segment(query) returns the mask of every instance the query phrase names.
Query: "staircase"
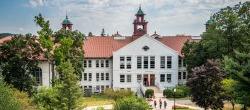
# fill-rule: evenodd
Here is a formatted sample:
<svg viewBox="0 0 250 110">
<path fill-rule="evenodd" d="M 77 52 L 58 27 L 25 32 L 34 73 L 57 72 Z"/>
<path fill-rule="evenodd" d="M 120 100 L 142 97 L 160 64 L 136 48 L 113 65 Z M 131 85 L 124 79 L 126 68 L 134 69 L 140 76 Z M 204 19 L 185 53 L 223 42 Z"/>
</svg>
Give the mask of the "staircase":
<svg viewBox="0 0 250 110">
<path fill-rule="evenodd" d="M 146 89 L 150 89 L 154 90 L 155 98 L 163 98 L 163 91 L 161 91 L 158 87 L 154 86 L 148 86 L 150 87 L 146 87 Z"/>
</svg>

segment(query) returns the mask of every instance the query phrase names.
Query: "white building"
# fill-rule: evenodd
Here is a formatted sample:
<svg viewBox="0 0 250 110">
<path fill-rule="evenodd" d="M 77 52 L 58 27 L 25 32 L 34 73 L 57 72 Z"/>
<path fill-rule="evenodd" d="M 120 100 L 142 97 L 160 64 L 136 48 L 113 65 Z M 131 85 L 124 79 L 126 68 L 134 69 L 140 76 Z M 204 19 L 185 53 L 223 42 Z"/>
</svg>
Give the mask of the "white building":
<svg viewBox="0 0 250 110">
<path fill-rule="evenodd" d="M 122 89 L 129 89 L 136 92 L 140 89 L 149 86 L 154 86 L 162 90 L 170 87 L 174 87 L 178 84 L 185 84 L 187 78 L 187 74 L 184 62 L 182 57 L 181 50 L 185 42 L 189 40 L 191 41 L 193 40 L 197 41 L 197 37 L 180 35 L 174 36 L 161 36 L 155 33 L 152 35 L 147 35 L 147 23 L 144 19 L 144 14 L 140 7 L 136 14 L 136 18 L 134 21 L 134 32 L 132 36 L 123 36 L 117 33 L 111 36 L 89 36 L 85 39 L 84 44 L 84 53 L 85 57 L 84 64 L 84 73 L 82 73 L 82 77 L 81 84 L 83 88 L 91 88 L 93 92 L 102 92 L 105 88 Z M 38 83 L 45 86 L 50 86 L 51 74 L 51 67 L 48 62 L 45 60 L 39 64 L 40 69 L 37 70 L 35 75 Z M 72 28 L 72 23 L 68 20 L 68 16 L 63 22 L 63 27 L 64 28 Z M 68 24 L 64 24 L 65 23 L 70 23 Z"/>
</svg>

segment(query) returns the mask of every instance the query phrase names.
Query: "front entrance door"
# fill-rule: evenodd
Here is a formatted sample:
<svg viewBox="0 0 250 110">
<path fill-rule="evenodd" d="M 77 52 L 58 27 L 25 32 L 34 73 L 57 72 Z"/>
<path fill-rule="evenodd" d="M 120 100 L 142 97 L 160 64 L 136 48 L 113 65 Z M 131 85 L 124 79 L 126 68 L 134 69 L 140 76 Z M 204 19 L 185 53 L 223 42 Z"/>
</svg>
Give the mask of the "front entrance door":
<svg viewBox="0 0 250 110">
<path fill-rule="evenodd" d="M 148 75 L 144 75 L 143 78 L 143 84 L 144 86 L 148 86 Z"/>
<path fill-rule="evenodd" d="M 150 86 L 155 86 L 155 75 L 154 74 L 150 74 Z"/>
</svg>

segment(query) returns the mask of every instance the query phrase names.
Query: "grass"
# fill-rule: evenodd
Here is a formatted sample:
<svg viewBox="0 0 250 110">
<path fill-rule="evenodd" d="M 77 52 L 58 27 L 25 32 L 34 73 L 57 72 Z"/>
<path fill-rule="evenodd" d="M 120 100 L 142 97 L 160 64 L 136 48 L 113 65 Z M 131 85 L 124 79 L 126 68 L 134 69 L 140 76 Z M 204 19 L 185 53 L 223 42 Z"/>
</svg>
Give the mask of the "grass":
<svg viewBox="0 0 250 110">
<path fill-rule="evenodd" d="M 83 97 L 81 103 L 82 101 L 82 103 L 85 107 L 90 106 L 96 106 L 105 105 L 114 104 L 115 101 L 112 99 L 104 96 L 98 95 L 93 95 L 95 96 L 87 97 Z"/>
<path fill-rule="evenodd" d="M 227 101 L 224 105 L 224 106 L 223 110 L 232 110 L 232 105 L 228 102 Z M 239 104 L 235 104 L 235 109 L 233 110 L 240 110 L 242 106 Z"/>
</svg>

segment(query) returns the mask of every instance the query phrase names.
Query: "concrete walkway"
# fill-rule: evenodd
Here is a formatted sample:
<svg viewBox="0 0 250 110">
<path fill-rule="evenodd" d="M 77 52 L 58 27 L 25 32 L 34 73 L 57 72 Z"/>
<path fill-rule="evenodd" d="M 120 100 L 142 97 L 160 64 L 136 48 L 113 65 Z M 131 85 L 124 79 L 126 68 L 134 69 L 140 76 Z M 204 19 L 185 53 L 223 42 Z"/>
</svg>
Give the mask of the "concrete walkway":
<svg viewBox="0 0 250 110">
<path fill-rule="evenodd" d="M 90 106 L 83 109 L 84 110 L 97 110 L 98 107 L 103 107 L 104 109 L 105 110 L 112 110 L 113 106 L 114 105 L 103 105 L 99 106 Z"/>
<path fill-rule="evenodd" d="M 155 98 L 152 100 L 147 102 L 152 106 L 153 110 L 172 110 L 172 106 L 174 106 L 174 102 L 173 100 L 169 100 L 165 98 L 164 97 L 162 91 L 161 91 L 157 88 L 153 87 L 149 87 L 155 91 Z M 201 108 L 192 106 L 186 105 L 175 103 L 175 105 L 180 106 L 187 107 L 191 109 L 198 110 L 204 110 Z M 168 102 L 167 103 L 167 107 L 165 109 L 164 106 L 164 101 Z M 160 109 L 159 101 L 161 98 L 162 104 L 161 108 Z M 154 105 L 154 99 L 157 103 L 156 108 Z"/>
</svg>

